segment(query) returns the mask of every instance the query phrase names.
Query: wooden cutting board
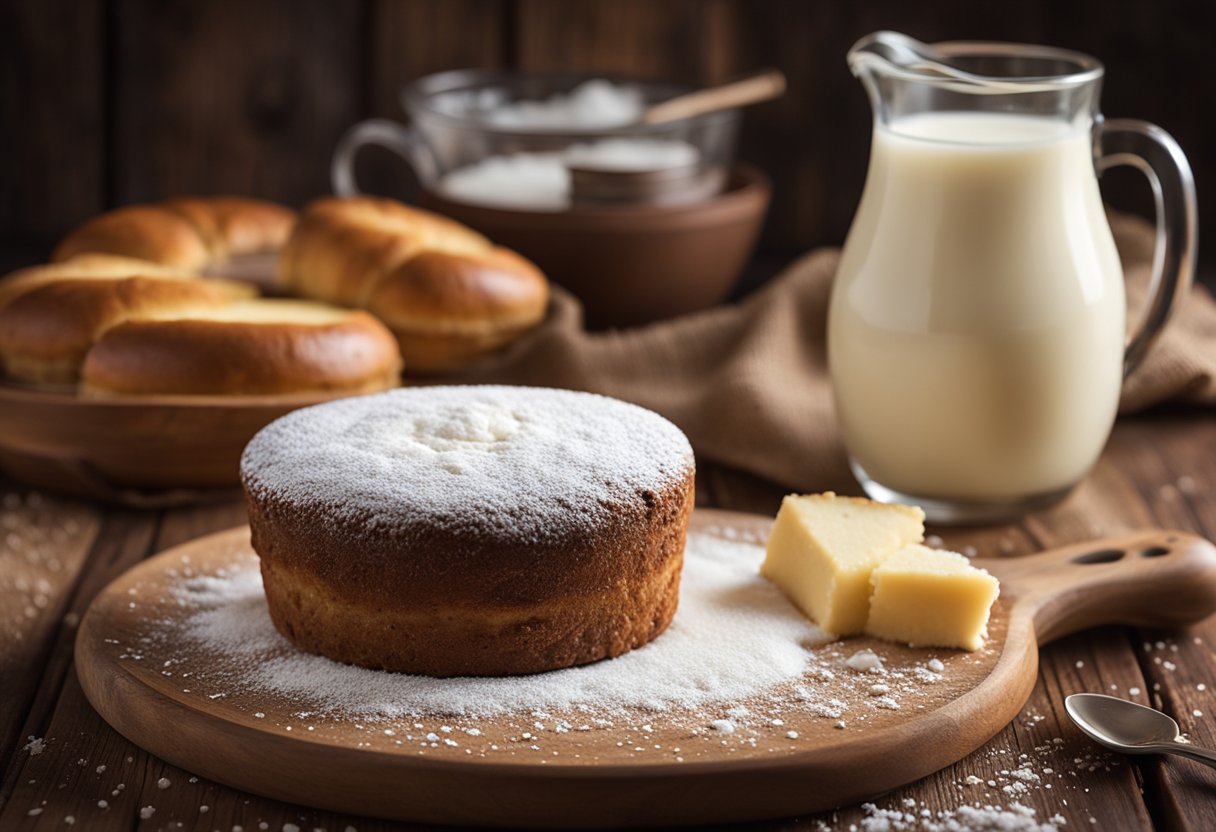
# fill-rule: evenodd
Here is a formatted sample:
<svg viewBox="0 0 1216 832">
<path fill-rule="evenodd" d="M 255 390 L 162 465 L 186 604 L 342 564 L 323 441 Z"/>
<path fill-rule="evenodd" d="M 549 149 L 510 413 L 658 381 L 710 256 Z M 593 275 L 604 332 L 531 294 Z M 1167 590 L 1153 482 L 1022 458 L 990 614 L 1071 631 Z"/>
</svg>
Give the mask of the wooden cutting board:
<svg viewBox="0 0 1216 832">
<path fill-rule="evenodd" d="M 1083 628 L 1111 623 L 1169 627 L 1199 620 L 1216 610 L 1216 546 L 1192 535 L 1160 530 L 1077 545 L 1017 559 L 974 561 L 999 576 L 1002 586 L 985 649 L 975 652 L 907 648 L 861 637 L 816 647 L 802 687 L 791 683 L 742 702 L 720 702 L 697 709 L 615 714 L 597 723 L 595 712 L 563 715 L 522 712 L 490 717 L 409 717 L 391 725 L 323 716 L 303 710 L 299 700 L 228 687 L 217 695 L 204 681 L 236 660 L 223 651 L 159 639 L 187 614 L 168 591 L 185 576 L 227 575 L 258 568 L 244 527 L 195 540 L 143 562 L 98 595 L 82 622 L 76 646 L 76 668 L 88 698 L 107 721 L 135 743 L 188 771 L 259 794 L 327 809 L 410 821 L 487 826 L 590 827 L 713 823 L 791 816 L 867 799 L 952 764 L 983 744 L 1018 714 L 1036 681 L 1038 645 Z M 762 547 L 770 518 L 708 510 L 695 513 L 691 532 Z M 885 662 L 883 676 L 848 668 L 844 661 L 869 648 Z M 713 722 L 728 713 L 749 714 L 727 732 Z M 810 699 L 796 694 L 812 686 L 831 695 Z M 897 702 L 879 695 L 892 686 L 901 691 Z"/>
</svg>

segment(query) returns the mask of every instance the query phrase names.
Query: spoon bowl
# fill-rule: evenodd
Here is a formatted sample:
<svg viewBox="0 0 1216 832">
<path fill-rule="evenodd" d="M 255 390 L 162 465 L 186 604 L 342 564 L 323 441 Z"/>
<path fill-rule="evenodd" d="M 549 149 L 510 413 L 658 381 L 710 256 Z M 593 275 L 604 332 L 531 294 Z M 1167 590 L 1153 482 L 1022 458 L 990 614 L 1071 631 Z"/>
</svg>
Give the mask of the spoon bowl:
<svg viewBox="0 0 1216 832">
<path fill-rule="evenodd" d="M 1065 708 L 1072 721 L 1088 736 L 1100 744 L 1125 754 L 1163 753 L 1180 755 L 1216 768 L 1216 753 L 1192 745 L 1182 737 L 1178 723 L 1167 715 L 1153 708 L 1102 694 L 1082 693 L 1068 696 L 1065 701 Z"/>
<path fill-rule="evenodd" d="M 1069 696 L 1065 702 L 1066 711 L 1075 724 L 1088 736 L 1101 744 L 1124 753 L 1155 753 L 1162 744 L 1179 741 L 1181 731 L 1176 721 L 1158 710 L 1118 698 L 1100 694 L 1083 693 Z"/>
</svg>

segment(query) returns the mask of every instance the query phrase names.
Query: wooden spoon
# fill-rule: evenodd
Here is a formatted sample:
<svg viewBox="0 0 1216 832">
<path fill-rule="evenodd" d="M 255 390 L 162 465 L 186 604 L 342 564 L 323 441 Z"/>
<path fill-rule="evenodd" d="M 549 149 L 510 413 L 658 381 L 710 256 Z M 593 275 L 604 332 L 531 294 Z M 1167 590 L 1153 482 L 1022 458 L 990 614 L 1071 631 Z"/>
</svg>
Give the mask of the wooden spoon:
<svg viewBox="0 0 1216 832">
<path fill-rule="evenodd" d="M 733 82 L 681 95 L 650 106 L 644 111 L 640 119 L 641 124 L 658 124 L 697 116 L 726 109 L 752 104 L 778 97 L 786 90 L 786 78 L 780 70 L 769 69 Z"/>
</svg>

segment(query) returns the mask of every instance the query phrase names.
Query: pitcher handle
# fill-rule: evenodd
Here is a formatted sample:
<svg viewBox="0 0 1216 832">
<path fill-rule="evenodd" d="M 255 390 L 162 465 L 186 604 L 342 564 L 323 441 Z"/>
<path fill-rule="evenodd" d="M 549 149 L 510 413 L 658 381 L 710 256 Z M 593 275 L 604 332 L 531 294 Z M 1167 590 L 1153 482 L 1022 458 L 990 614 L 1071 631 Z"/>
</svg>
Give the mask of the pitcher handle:
<svg viewBox="0 0 1216 832">
<path fill-rule="evenodd" d="M 1156 240 L 1148 302 L 1139 325 L 1126 344 L 1124 359 L 1124 378 L 1138 366 L 1174 311 L 1185 297 L 1193 280 L 1197 251 L 1197 200 L 1191 167 L 1177 142 L 1163 129 L 1147 122 L 1129 119 L 1113 119 L 1102 122 L 1097 137 L 1097 169 L 1099 173 L 1117 165 L 1129 165 L 1143 172 L 1150 182 L 1156 207 Z"/>
<path fill-rule="evenodd" d="M 341 197 L 357 196 L 362 192 L 357 185 L 354 169 L 354 161 L 361 147 L 370 144 L 379 145 L 399 155 L 410 165 L 423 185 L 429 187 L 439 179 L 439 164 L 430 147 L 416 131 L 388 119 L 370 119 L 357 124 L 344 133 L 337 145 L 331 167 L 331 180 L 334 193 Z"/>
</svg>

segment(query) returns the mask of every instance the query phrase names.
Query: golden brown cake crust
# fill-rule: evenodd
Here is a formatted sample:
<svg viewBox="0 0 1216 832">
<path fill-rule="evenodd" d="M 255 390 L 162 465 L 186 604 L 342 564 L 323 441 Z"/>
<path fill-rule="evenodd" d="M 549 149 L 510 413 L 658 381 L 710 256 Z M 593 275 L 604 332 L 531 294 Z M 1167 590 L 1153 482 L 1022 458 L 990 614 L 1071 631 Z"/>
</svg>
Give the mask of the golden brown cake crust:
<svg viewBox="0 0 1216 832">
<path fill-rule="evenodd" d="M 520 674 L 555 669 L 618 655 L 648 642 L 665 629 L 675 611 L 686 530 L 694 502 L 694 466 L 686 438 L 659 416 L 611 399 L 561 391 L 471 387 L 405 390 L 307 411 L 254 438 L 241 462 L 254 548 L 260 556 L 271 615 L 282 632 L 303 649 L 362 666 L 439 676 Z M 512 411 L 524 426 L 500 439 L 483 437 L 499 429 L 486 403 Z M 435 391 L 441 401 L 470 403 L 474 417 L 466 437 L 459 415 L 448 419 L 444 407 L 432 407 Z M 380 438 L 405 434 L 441 450 L 412 458 L 411 447 Z M 520 442 L 516 448 L 465 448 L 483 442 Z M 385 483 L 370 482 L 362 473 L 378 467 Z M 408 426 L 392 414 L 422 411 Z M 536 421 L 554 412 L 555 431 Z M 354 436 L 351 425 L 366 426 L 364 436 Z M 349 471 L 333 470 L 348 458 Z M 571 425 L 588 426 L 581 437 Z"/>
<path fill-rule="evenodd" d="M 409 372 L 429 372 L 456 369 L 512 341 L 544 319 L 549 299 L 548 282 L 533 264 L 513 252 L 495 246 L 474 231 L 445 218 L 389 200 L 363 197 L 319 200 L 307 207 L 280 260 L 280 283 L 300 295 L 367 309 L 386 323 L 398 338 Z"/>
<path fill-rule="evenodd" d="M 167 394 L 194 395 L 273 395 L 312 392 L 371 393 L 396 386 L 401 364 L 394 338 L 380 322 L 364 312 L 344 310 L 333 321 L 319 324 L 287 321 L 169 320 L 128 321 L 107 331 L 87 353 L 81 375 L 81 393 L 92 396 Z"/>
<path fill-rule="evenodd" d="M 558 549 L 442 535 L 420 535 L 409 543 L 411 552 L 460 553 L 459 561 L 402 558 L 398 543 L 372 549 L 362 556 L 393 566 L 357 573 L 335 559 L 333 538 L 290 509 L 268 510 L 249 500 L 254 549 L 259 553 L 270 611 L 277 628 L 300 648 L 343 662 L 379 669 L 436 676 L 498 676 L 541 672 L 615 657 L 650 642 L 667 628 L 676 610 L 687 524 L 693 507 L 692 474 L 659 497 L 651 514 L 624 518 L 619 528 L 605 528 L 579 546 L 568 541 Z"/>
</svg>

